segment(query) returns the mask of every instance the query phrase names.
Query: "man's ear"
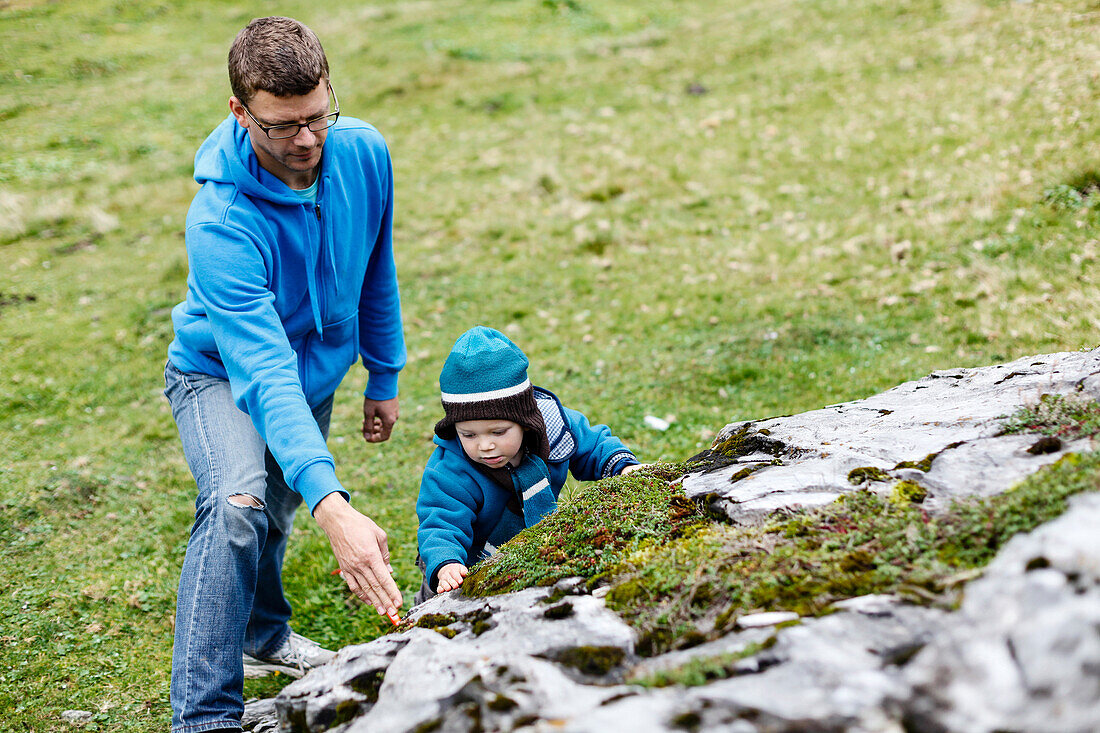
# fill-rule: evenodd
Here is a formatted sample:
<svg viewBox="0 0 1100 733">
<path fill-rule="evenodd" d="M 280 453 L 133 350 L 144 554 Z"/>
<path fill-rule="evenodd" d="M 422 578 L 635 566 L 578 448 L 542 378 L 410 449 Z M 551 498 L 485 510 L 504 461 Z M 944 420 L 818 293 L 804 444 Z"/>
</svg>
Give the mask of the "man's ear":
<svg viewBox="0 0 1100 733">
<path fill-rule="evenodd" d="M 230 110 L 240 126 L 247 129 L 250 125 L 251 120 L 245 110 L 244 106 L 236 96 L 231 96 L 228 101 Z"/>
</svg>

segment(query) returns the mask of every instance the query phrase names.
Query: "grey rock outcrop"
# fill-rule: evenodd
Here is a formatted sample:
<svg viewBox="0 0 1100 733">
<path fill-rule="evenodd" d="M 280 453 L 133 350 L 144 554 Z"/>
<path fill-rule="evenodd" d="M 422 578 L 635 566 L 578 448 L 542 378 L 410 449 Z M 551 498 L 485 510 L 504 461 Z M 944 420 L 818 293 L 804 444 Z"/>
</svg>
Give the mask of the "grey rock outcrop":
<svg viewBox="0 0 1100 733">
<path fill-rule="evenodd" d="M 592 595 L 570 595 L 553 604 L 543 603 L 553 590 L 542 588 L 486 599 L 471 599 L 447 593 L 423 603 L 409 616 L 412 621 L 430 621 L 433 629 L 418 628 L 357 647 L 344 648 L 333 661 L 285 688 L 278 698 L 281 719 L 289 727 L 323 731 L 354 708 L 356 714 L 342 731 L 397 731 L 414 729 L 469 730 L 475 720 L 485 730 L 507 730 L 537 719 L 566 719 L 579 708 L 594 708 L 623 691 L 615 686 L 633 652 L 634 633 Z M 370 690 L 367 682 L 379 682 Z M 556 587 L 561 593 L 567 583 Z"/>
<path fill-rule="evenodd" d="M 714 444 L 731 446 L 706 469 L 685 476 L 682 487 L 690 498 L 709 497 L 737 522 L 781 507 L 821 505 L 858 488 L 850 474 L 857 469 L 878 468 L 889 481 L 913 480 L 930 493 L 924 506 L 932 511 L 961 496 L 988 496 L 1002 491 L 1067 452 L 1088 449 L 1086 442 L 1068 443 L 1048 453 L 1028 453 L 1037 436 L 999 435 L 1000 419 L 1026 404 L 1037 402 L 1041 394 L 1074 394 L 1100 398 L 1100 350 L 1026 357 L 1008 364 L 981 368 L 938 371 L 866 399 L 831 406 L 793 416 L 729 424 L 718 435 Z"/>
<path fill-rule="evenodd" d="M 699 646 L 644 659 L 635 654 L 635 633 L 577 580 L 482 600 L 447 592 L 415 609 L 408 617 L 424 626 L 341 650 L 334 660 L 286 687 L 274 701 L 275 712 L 252 716 L 254 729 L 351 732 L 444 731 L 666 731 L 671 730 L 916 732 L 1091 731 L 1100 717 L 1100 498 L 1096 493 L 1079 496 L 1062 517 L 1008 543 L 982 576 L 968 584 L 957 612 L 913 605 L 893 596 L 865 596 L 836 603 L 834 614 L 783 624 L 784 616 L 745 617 L 732 633 Z M 738 521 L 777 507 L 822 503 L 856 488 L 848 479 L 854 468 L 877 467 L 892 479 L 914 480 L 928 491 L 932 510 L 958 496 L 997 493 L 1067 452 L 1091 449 L 1088 440 L 1059 446 L 1051 452 L 1028 453 L 1037 436 L 999 436 L 998 419 L 1047 392 L 1100 397 L 1100 351 L 1029 357 L 1000 367 L 940 372 L 870 398 L 799 415 L 726 426 L 714 444 L 733 438 L 749 451 L 716 454 L 710 470 L 686 477 L 683 485 L 689 494 L 709 498 Z M 726 659 L 728 677 L 693 687 L 641 684 L 693 659 Z"/>
<path fill-rule="evenodd" d="M 961 609 L 950 617 L 905 672 L 912 691 L 901 702 L 912 731 L 1027 731 L 1037 733 L 1085 733 L 1100 729 L 1100 494 L 1092 493 L 1074 498 L 1067 513 L 1030 533 L 1011 540 L 986 569 L 984 576 L 969 585 Z"/>
</svg>

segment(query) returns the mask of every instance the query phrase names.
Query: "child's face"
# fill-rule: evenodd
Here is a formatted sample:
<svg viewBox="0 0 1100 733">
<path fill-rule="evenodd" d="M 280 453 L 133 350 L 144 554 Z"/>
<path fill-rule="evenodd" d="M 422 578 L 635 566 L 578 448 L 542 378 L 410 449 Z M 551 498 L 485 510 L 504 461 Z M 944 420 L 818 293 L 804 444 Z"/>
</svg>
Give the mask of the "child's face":
<svg viewBox="0 0 1100 733">
<path fill-rule="evenodd" d="M 500 468 L 508 464 L 516 467 L 522 460 L 523 428 L 516 422 L 501 419 L 475 420 L 457 422 L 455 426 L 458 437 L 466 454 L 472 461 L 494 468 Z"/>
</svg>

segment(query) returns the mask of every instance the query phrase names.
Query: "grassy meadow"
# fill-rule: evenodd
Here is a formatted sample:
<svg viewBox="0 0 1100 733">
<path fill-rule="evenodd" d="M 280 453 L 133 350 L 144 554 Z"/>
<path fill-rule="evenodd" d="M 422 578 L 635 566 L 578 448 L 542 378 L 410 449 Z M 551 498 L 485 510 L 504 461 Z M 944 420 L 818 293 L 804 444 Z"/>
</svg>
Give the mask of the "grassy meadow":
<svg viewBox="0 0 1100 733">
<path fill-rule="evenodd" d="M 797 412 L 865 396 L 940 368 L 991 364 L 1033 354 L 1100 345 L 1100 135 L 1100 5 L 1096 1 L 772 0 L 654 2 L 649 0 L 428 0 L 387 3 L 65 0 L 0 1 L 0 118 L 5 128 L 0 177 L 0 731 L 68 731 L 62 710 L 91 711 L 85 730 L 166 730 L 175 587 L 193 511 L 192 485 L 162 391 L 170 309 L 185 293 L 184 217 L 196 185 L 191 177 L 194 149 L 228 111 L 225 56 L 235 32 L 257 14 L 291 14 L 315 28 L 326 47 L 343 112 L 375 123 L 391 146 L 396 176 L 396 247 L 410 360 L 401 380 L 401 421 L 389 443 L 368 447 L 358 436 L 363 372 L 355 367 L 338 392 L 330 444 L 354 503 L 388 530 L 397 579 L 409 599 L 417 586 L 414 501 L 439 407 L 437 373 L 454 338 L 477 322 L 505 330 L 532 358 L 531 378 L 618 433 L 645 460 L 680 461 L 702 449 L 726 422 Z M 350 597 L 336 577 L 326 538 L 302 511 L 284 573 L 300 632 L 333 647 L 370 640 L 385 630 L 375 613 Z M 288 679 L 249 681 L 246 695 L 269 696 Z M 672 422 L 664 433 L 645 426 L 647 414 Z"/>
</svg>

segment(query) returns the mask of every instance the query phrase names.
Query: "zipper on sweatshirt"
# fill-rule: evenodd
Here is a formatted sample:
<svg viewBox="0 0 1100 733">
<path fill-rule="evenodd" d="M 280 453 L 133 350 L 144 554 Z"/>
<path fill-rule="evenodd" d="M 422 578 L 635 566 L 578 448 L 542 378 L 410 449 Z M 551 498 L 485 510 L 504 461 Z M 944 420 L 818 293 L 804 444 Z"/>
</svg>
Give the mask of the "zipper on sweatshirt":
<svg viewBox="0 0 1100 733">
<path fill-rule="evenodd" d="M 326 304 L 324 296 L 325 290 L 325 281 L 328 263 L 325 238 L 321 204 L 317 202 L 313 208 L 318 226 L 318 238 L 319 244 L 317 261 L 312 265 L 318 268 L 318 291 L 316 295 L 318 299 L 318 304 L 322 325 L 327 322 Z"/>
</svg>

